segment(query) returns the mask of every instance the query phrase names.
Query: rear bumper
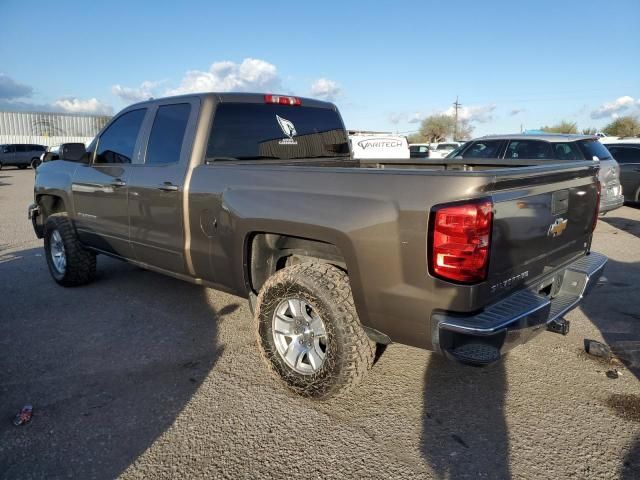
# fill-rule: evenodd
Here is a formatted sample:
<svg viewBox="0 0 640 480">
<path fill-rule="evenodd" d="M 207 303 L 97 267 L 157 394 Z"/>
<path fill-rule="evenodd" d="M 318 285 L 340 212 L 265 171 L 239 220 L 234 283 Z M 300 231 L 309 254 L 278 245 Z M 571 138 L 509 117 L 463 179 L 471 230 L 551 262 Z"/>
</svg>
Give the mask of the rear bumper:
<svg viewBox="0 0 640 480">
<path fill-rule="evenodd" d="M 607 261 L 607 257 L 598 253 L 592 252 L 553 274 L 555 292 L 553 296 L 541 294 L 531 289 L 521 290 L 490 306 L 480 313 L 470 316 L 459 316 L 448 313 L 437 313 L 432 315 L 434 347 L 450 358 L 469 364 L 487 364 L 499 359 L 502 355 L 514 347 L 527 341 L 540 332 L 545 330 L 548 324 L 560 318 L 575 307 L 596 283 L 602 272 Z"/>
</svg>

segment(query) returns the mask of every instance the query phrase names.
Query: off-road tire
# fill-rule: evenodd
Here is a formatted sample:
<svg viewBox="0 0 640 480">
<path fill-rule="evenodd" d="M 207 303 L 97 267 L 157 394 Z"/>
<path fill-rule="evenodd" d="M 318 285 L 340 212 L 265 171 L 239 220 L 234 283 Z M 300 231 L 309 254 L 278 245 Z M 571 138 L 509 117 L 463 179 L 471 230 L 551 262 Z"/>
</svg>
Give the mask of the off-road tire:
<svg viewBox="0 0 640 480">
<path fill-rule="evenodd" d="M 45 226 L 44 243 L 45 255 L 50 273 L 56 282 L 62 286 L 69 287 L 84 285 L 89 283 L 94 279 L 96 271 L 96 254 L 83 248 L 78 239 L 75 230 L 66 213 L 56 213 L 49 216 L 46 221 Z M 57 271 L 51 256 L 51 236 L 56 229 L 59 232 L 64 246 L 66 261 L 66 267 L 63 274 Z"/>
<path fill-rule="evenodd" d="M 282 269 L 269 278 L 262 287 L 258 296 L 255 318 L 259 346 L 264 359 L 272 371 L 293 391 L 305 397 L 316 399 L 325 399 L 348 390 L 359 383 L 374 363 L 376 344 L 367 336 L 358 319 L 347 274 L 332 265 L 316 263 L 304 263 Z M 321 318 L 325 326 L 327 338 L 326 356 L 320 368 L 312 374 L 300 374 L 287 365 L 278 352 L 274 342 L 272 321 L 275 310 L 281 301 L 292 297 L 297 297 L 307 302 Z"/>
</svg>

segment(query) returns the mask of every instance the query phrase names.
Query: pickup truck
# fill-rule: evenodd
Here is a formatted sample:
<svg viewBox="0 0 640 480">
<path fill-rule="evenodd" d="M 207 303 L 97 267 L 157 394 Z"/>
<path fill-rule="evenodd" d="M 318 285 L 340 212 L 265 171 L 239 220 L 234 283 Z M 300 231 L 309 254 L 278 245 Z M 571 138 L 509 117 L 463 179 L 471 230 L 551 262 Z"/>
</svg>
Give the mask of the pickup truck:
<svg viewBox="0 0 640 480">
<path fill-rule="evenodd" d="M 310 398 L 324 399 L 356 384 L 373 364 L 377 345 L 395 342 L 435 351 L 453 360 L 476 366 L 499 361 L 504 353 L 544 330 L 566 333 L 568 325 L 562 316 L 576 306 L 601 273 L 607 258 L 590 250 L 599 204 L 598 162 L 582 161 L 540 165 L 470 159 L 425 163 L 409 159 L 353 160 L 341 116 L 333 103 L 271 94 L 207 93 L 146 101 L 127 107 L 107 124 L 77 162 L 61 160 L 38 167 L 29 215 L 38 238 L 44 238 L 45 257 L 53 280 L 65 287 L 83 285 L 95 278 L 97 254 L 105 254 L 157 272 L 247 298 L 253 311 L 259 347 L 270 369 L 293 391 Z"/>
</svg>

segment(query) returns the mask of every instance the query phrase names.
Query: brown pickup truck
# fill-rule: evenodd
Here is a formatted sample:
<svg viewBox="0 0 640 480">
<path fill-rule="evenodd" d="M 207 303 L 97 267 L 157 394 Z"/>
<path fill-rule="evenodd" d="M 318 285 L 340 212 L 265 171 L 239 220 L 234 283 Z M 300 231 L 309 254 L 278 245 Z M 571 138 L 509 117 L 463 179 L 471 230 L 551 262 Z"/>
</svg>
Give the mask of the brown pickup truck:
<svg viewBox="0 0 640 480">
<path fill-rule="evenodd" d="M 540 165 L 465 158 L 434 163 L 415 160 L 353 161 L 342 120 L 334 104 L 294 97 L 256 94 L 211 93 L 153 100 L 129 106 L 113 118 L 77 161 L 62 160 L 41 165 L 35 179 L 35 203 L 28 208 L 37 236 L 44 239 L 47 264 L 55 281 L 64 286 L 84 285 L 94 278 L 97 254 L 110 255 L 151 270 L 248 298 L 254 314 L 259 346 L 271 369 L 294 391 L 313 398 L 325 398 L 355 384 L 373 364 L 377 344 L 397 342 L 439 352 L 456 361 L 479 366 L 499 360 L 503 353 L 547 329 L 565 334 L 569 326 L 562 316 L 576 305 L 601 272 L 607 258 L 590 250 L 599 197 L 598 166 L 593 160 Z"/>
</svg>

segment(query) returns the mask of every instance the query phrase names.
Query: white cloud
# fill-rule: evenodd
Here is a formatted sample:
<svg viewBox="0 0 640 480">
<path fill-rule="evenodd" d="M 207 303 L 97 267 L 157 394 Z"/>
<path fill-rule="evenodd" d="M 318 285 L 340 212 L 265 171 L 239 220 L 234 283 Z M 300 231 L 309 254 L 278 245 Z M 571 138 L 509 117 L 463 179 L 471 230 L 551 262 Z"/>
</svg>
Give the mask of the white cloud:
<svg viewBox="0 0 640 480">
<path fill-rule="evenodd" d="M 342 89 L 338 83 L 332 80 L 325 78 L 320 78 L 311 84 L 311 95 L 320 99 L 328 101 L 334 101 L 342 93 Z"/>
<path fill-rule="evenodd" d="M 496 109 L 496 105 L 492 104 L 487 105 L 478 105 L 466 107 L 462 107 L 458 109 L 458 118 L 462 120 L 466 120 L 470 122 L 486 123 L 493 120 L 492 112 Z M 456 114 L 453 105 L 446 110 L 442 112 L 443 114 L 453 116 Z"/>
<path fill-rule="evenodd" d="M 422 113 L 420 112 L 416 112 L 412 114 L 409 114 L 407 119 L 408 123 L 420 123 L 425 117 L 426 116 Z"/>
<path fill-rule="evenodd" d="M 411 113 L 403 112 L 393 112 L 388 114 L 388 118 L 389 122 L 393 124 L 406 123 L 420 123 L 427 115 L 421 112 L 415 112 Z"/>
<path fill-rule="evenodd" d="M 509 114 L 510 116 L 514 116 L 524 112 L 527 111 L 523 108 L 515 108 L 511 110 L 510 110 Z"/>
<path fill-rule="evenodd" d="M 53 109 L 71 113 L 79 113 L 102 114 L 109 115 L 113 113 L 112 107 L 102 102 L 95 98 L 84 100 L 74 97 L 64 97 L 55 101 L 52 105 Z"/>
<path fill-rule="evenodd" d="M 591 119 L 598 119 L 608 117 L 616 118 L 620 114 L 633 109 L 633 107 L 640 108 L 640 100 L 637 100 L 630 96 L 622 96 L 611 102 L 605 103 L 590 113 Z"/>
<path fill-rule="evenodd" d="M 128 87 L 117 84 L 112 86 L 112 93 L 128 103 L 134 103 L 146 100 L 154 96 L 155 88 L 162 82 L 149 81 L 145 81 L 137 88 Z"/>
<path fill-rule="evenodd" d="M 214 62 L 207 71 L 191 70 L 187 72 L 183 78 L 179 87 L 167 91 L 166 95 L 175 95 L 199 92 L 214 91 L 226 92 L 231 91 L 245 92 L 250 91 L 270 92 L 280 88 L 281 80 L 274 65 L 260 59 L 246 58 L 240 64 L 229 61 Z"/>
</svg>

